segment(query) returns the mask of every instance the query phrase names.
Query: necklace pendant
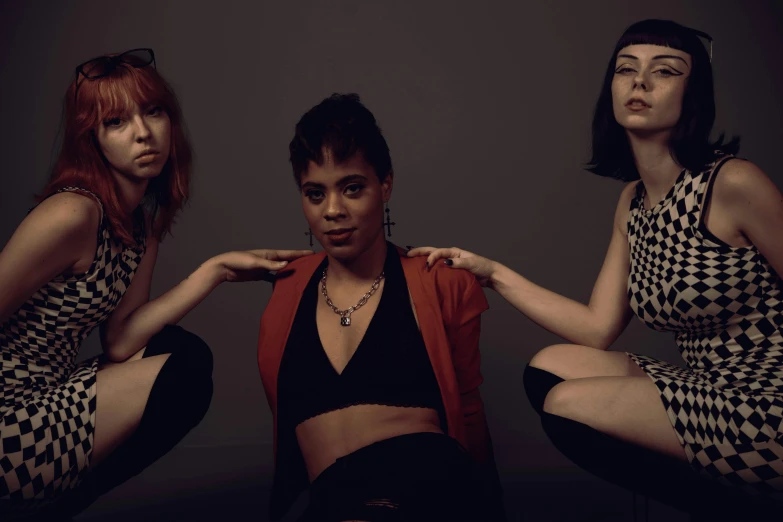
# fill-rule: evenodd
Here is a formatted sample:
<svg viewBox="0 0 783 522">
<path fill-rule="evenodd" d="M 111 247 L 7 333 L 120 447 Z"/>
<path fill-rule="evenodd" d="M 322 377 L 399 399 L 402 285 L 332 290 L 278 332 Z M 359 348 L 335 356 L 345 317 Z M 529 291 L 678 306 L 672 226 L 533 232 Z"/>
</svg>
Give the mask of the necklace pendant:
<svg viewBox="0 0 783 522">
<path fill-rule="evenodd" d="M 348 315 L 344 316 L 341 316 L 340 321 L 341 326 L 347 327 L 351 325 L 351 320 L 350 316 L 346 316 Z"/>
</svg>

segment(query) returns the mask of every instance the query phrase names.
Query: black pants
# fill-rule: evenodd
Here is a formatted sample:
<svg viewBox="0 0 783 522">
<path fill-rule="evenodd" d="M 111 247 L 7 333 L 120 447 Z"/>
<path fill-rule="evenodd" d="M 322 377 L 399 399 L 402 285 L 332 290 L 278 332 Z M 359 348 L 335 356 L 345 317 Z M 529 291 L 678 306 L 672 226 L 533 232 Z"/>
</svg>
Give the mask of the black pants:
<svg viewBox="0 0 783 522">
<path fill-rule="evenodd" d="M 131 437 L 88 473 L 80 485 L 53 503 L 40 514 L 40 520 L 55 520 L 75 515 L 84 510 L 100 496 L 138 474 L 170 450 L 194 427 L 202 420 L 210 405 L 213 391 L 212 374 L 213 362 L 211 350 L 199 337 L 177 326 L 167 325 L 163 330 L 150 339 L 142 358 L 165 354 L 170 354 L 160 371 L 153 385 L 139 425 Z"/>
<path fill-rule="evenodd" d="M 310 487 L 310 504 L 299 522 L 336 522 L 348 520 L 357 520 L 377 522 L 398 521 L 486 521 L 484 514 L 492 509 L 487 499 L 485 486 L 472 459 L 457 441 L 445 435 L 432 433 L 419 433 L 395 437 L 370 445 L 339 459 L 317 477 Z"/>
<path fill-rule="evenodd" d="M 754 498 L 699 474 L 686 462 L 632 444 L 612 437 L 581 423 L 543 411 L 543 404 L 548 391 L 563 379 L 551 373 L 528 365 L 524 375 L 525 390 L 533 408 L 540 414 L 544 431 L 558 450 L 581 468 L 609 482 L 646 496 L 691 514 L 693 521 L 754 521 L 783 520 L 783 507 L 766 499 Z"/>
</svg>

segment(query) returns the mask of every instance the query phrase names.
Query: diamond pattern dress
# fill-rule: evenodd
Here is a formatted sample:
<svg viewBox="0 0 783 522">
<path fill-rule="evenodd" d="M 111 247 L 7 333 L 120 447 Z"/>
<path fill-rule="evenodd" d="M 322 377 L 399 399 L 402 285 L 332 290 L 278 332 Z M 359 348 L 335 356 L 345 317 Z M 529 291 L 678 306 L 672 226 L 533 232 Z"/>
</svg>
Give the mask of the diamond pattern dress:
<svg viewBox="0 0 783 522">
<path fill-rule="evenodd" d="M 138 248 L 128 248 L 113 240 L 109 232 L 107 219 L 103 218 L 99 227 L 96 255 L 86 274 L 66 277 L 58 276 L 40 289 L 0 326 L 0 512 L 0 518 L 24 511 L 31 511 L 77 485 L 88 468 L 93 445 L 98 362 L 96 357 L 76 365 L 75 360 L 82 342 L 115 308 L 129 286 L 145 251 L 143 238 Z M 60 191 L 76 191 L 92 194 L 82 189 L 67 187 Z"/>
<path fill-rule="evenodd" d="M 709 201 L 712 184 L 720 168 L 731 157 L 718 155 L 714 162 L 698 173 L 683 171 L 665 198 L 652 209 L 644 209 L 644 188 L 640 181 L 631 207 L 628 225 L 631 265 L 628 288 L 631 306 L 640 319 L 656 330 L 673 332 L 686 367 L 680 367 L 645 356 L 628 354 L 656 384 L 670 421 L 693 468 L 724 483 L 783 500 L 783 336 L 783 304 L 781 300 L 781 282 L 770 265 L 755 247 L 731 247 L 710 233 L 704 225 L 702 215 L 705 201 Z"/>
</svg>

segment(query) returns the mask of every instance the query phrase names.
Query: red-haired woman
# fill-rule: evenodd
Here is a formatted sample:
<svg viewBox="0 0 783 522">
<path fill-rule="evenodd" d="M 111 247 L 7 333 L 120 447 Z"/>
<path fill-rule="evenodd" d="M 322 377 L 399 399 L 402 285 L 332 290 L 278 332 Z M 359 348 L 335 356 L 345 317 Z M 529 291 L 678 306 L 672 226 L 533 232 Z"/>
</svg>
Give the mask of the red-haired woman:
<svg viewBox="0 0 783 522">
<path fill-rule="evenodd" d="M 95 58 L 79 66 L 66 94 L 64 143 L 52 177 L 32 209 L 0 253 L 0 467 L 0 512 L 4 517 L 30 513 L 76 513 L 111 488 L 138 473 L 169 450 L 204 417 L 212 397 L 212 353 L 199 337 L 174 325 L 222 282 L 257 280 L 291 260 L 312 252 L 263 250 L 228 252 L 207 260 L 177 286 L 150 302 L 150 285 L 159 245 L 188 197 L 192 158 L 176 97 L 154 66 L 154 53 L 148 48 Z M 83 339 L 98 325 L 104 354 L 76 365 L 75 360 Z"/>
</svg>

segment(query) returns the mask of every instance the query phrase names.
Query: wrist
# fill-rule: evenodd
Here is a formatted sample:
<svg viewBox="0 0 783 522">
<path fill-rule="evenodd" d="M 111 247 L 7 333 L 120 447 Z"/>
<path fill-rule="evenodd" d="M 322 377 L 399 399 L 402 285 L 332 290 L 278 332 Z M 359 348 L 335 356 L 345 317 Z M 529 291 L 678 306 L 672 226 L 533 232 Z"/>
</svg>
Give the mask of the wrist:
<svg viewBox="0 0 783 522">
<path fill-rule="evenodd" d="M 507 270 L 505 266 L 495 261 L 491 261 L 491 268 L 489 278 L 488 276 L 489 287 L 496 291 L 503 286 L 506 279 L 504 273 Z"/>
<path fill-rule="evenodd" d="M 205 281 L 212 286 L 217 286 L 227 280 L 227 276 L 226 269 L 219 260 L 213 257 L 202 263 L 188 278 L 194 278 Z"/>
</svg>

